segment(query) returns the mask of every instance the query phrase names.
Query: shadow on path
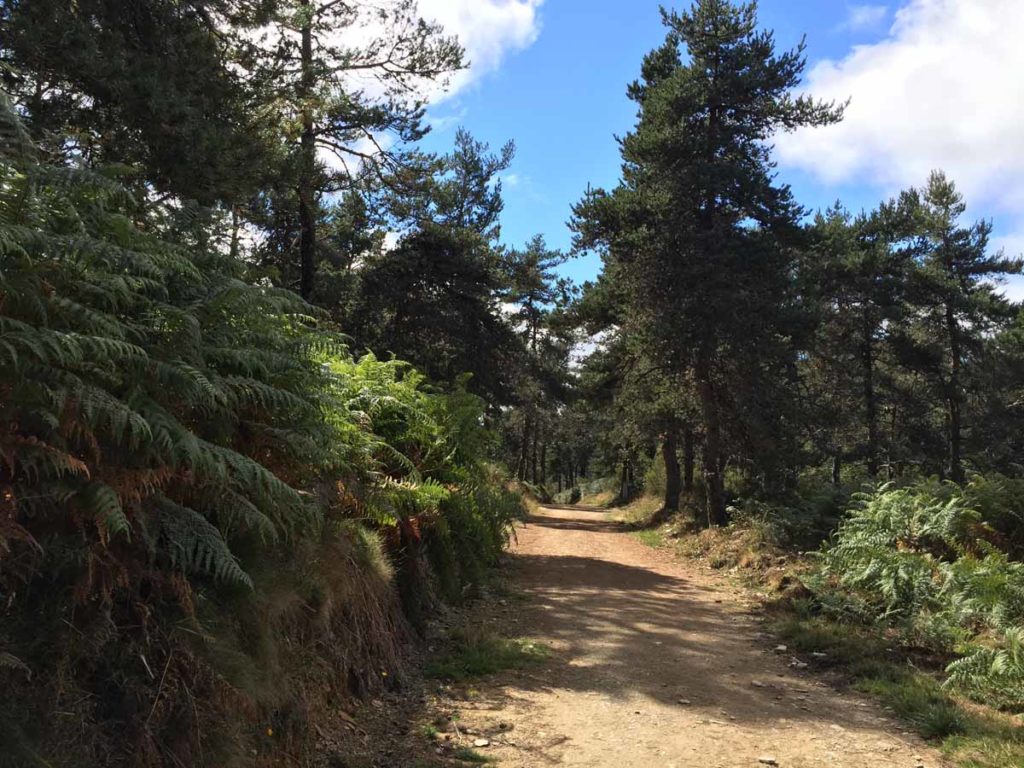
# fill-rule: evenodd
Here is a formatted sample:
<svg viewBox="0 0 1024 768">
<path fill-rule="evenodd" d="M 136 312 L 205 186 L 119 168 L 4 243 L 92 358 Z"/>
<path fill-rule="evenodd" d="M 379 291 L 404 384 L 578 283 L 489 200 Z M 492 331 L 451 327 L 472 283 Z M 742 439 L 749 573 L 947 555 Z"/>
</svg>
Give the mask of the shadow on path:
<svg viewBox="0 0 1024 768">
<path fill-rule="evenodd" d="M 527 596 L 518 628 L 525 634 L 554 644 L 559 656 L 538 675 L 525 675 L 513 686 L 527 690 L 569 689 L 621 700 L 638 693 L 662 704 L 676 706 L 681 697 L 689 701 L 689 709 L 705 709 L 709 716 L 762 725 L 788 721 L 842 721 L 844 728 L 878 728 L 878 718 L 854 708 L 837 693 L 818 690 L 813 702 L 808 699 L 808 679 L 786 667 L 787 659 L 771 653 L 771 641 L 757 637 L 758 628 L 752 616 L 731 600 L 715 600 L 720 590 L 689 578 L 684 568 L 622 533 L 626 527 L 592 511 L 575 507 L 545 508 L 518 531 L 519 543 L 512 562 L 515 583 Z"/>
</svg>

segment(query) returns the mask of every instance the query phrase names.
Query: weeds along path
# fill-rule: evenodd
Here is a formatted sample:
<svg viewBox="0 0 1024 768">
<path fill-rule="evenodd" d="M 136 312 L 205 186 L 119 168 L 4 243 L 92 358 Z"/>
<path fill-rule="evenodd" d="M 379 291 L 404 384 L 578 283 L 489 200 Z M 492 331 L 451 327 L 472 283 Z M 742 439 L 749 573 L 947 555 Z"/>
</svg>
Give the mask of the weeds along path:
<svg viewBox="0 0 1024 768">
<path fill-rule="evenodd" d="M 628 768 L 735 768 L 777 764 L 783 768 L 906 768 L 943 766 L 939 756 L 860 696 L 837 692 L 791 665 L 791 655 L 775 652 L 776 641 L 762 633 L 742 594 L 663 551 L 644 546 L 601 512 L 572 508 L 543 508 L 518 530 L 511 577 L 525 597 L 513 632 L 547 643 L 555 651 L 546 663 L 483 687 L 478 708 L 470 715 L 484 729 L 499 722 L 506 728 L 485 752 L 502 766 L 559 765 Z"/>
</svg>

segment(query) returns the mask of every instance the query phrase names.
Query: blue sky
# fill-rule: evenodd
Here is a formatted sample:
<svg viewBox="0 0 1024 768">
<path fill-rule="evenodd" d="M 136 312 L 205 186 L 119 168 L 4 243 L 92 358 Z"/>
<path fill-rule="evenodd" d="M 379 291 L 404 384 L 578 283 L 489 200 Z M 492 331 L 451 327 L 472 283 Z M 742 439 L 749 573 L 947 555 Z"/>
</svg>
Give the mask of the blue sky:
<svg viewBox="0 0 1024 768">
<path fill-rule="evenodd" d="M 997 45 L 995 37 L 1004 30 L 1012 37 L 1021 15 L 1013 0 L 913 0 L 890 4 L 850 4 L 828 0 L 761 0 L 761 25 L 775 30 L 779 47 L 792 47 L 806 34 L 809 68 L 807 89 L 824 96 L 852 97 L 848 125 L 779 139 L 779 179 L 792 185 L 799 201 L 814 210 L 839 198 L 853 210 L 868 208 L 906 186 L 923 184 L 930 168 L 945 167 L 967 193 L 971 216 L 993 218 L 999 245 L 1015 254 L 1024 249 L 1024 143 L 1024 109 L 1000 107 L 996 114 L 988 115 L 1012 76 L 1018 45 Z M 510 138 L 517 144 L 516 158 L 504 181 L 503 241 L 518 246 L 538 232 L 554 247 L 569 248 L 569 210 L 589 185 L 611 187 L 619 177 L 619 157 L 614 136 L 630 130 L 636 111 L 625 95 L 626 84 L 637 76 L 642 56 L 664 38 L 657 3 L 642 0 L 477 0 L 494 12 L 468 30 L 467 46 L 473 59 L 487 64 L 430 111 L 436 127 L 426 141 L 428 150 L 447 151 L 459 124 L 496 148 Z M 594 278 L 600 266 L 593 257 L 574 260 L 563 269 L 577 281 Z M 963 81 L 941 53 L 954 42 L 968 61 Z M 972 75 L 1004 82 L 976 88 L 968 78 Z M 954 41 L 943 39 L 950 27 L 960 28 Z M 451 11 L 459 0 L 433 1 Z M 484 35 L 487 22 L 495 29 Z"/>
</svg>

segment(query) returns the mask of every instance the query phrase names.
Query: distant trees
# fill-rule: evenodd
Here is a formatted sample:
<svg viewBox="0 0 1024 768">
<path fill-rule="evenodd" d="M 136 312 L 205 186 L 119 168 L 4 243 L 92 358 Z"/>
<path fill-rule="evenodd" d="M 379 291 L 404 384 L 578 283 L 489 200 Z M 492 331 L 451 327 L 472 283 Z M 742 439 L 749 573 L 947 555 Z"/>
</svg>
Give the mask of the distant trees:
<svg viewBox="0 0 1024 768">
<path fill-rule="evenodd" d="M 522 249 L 513 249 L 506 254 L 505 262 L 510 284 L 506 300 L 510 306 L 512 322 L 520 338 L 525 352 L 516 375 L 517 406 L 515 415 L 519 423 L 518 454 L 515 464 L 519 478 L 541 483 L 547 482 L 548 448 L 558 431 L 557 425 L 563 415 L 559 411 L 567 399 L 569 382 L 568 367 L 572 338 L 561 314 L 574 294 L 573 285 L 556 271 L 567 259 L 566 254 L 548 248 L 542 236 L 536 236 Z"/>
<path fill-rule="evenodd" d="M 495 155 L 484 145 L 460 130 L 453 152 L 443 157 L 419 158 L 424 174 L 409 194 L 394 191 L 385 199 L 398 239 L 393 248 L 369 252 L 354 273 L 353 304 L 339 316 L 358 348 L 371 350 L 380 355 L 395 354 L 420 366 L 436 383 L 453 384 L 466 372 L 472 375 L 468 386 L 494 404 L 511 402 L 514 397 L 514 375 L 523 348 L 500 306 L 510 287 L 502 252 L 498 245 L 498 218 L 503 207 L 499 174 L 508 167 L 514 152 L 510 143 Z"/>
<path fill-rule="evenodd" d="M 1021 261 L 988 252 L 989 223 L 982 221 L 965 227 L 960 220 L 966 208 L 953 183 L 936 171 L 923 189 L 910 189 L 872 213 L 854 218 L 838 207 L 818 217 L 812 229 L 815 241 L 803 266 L 806 294 L 816 326 L 814 340 L 802 357 L 801 371 L 818 408 L 810 435 L 830 434 L 814 446 L 837 462 L 850 460 L 862 463 L 871 478 L 883 469 L 890 478 L 912 468 L 960 482 L 965 478 L 964 438 L 979 415 L 976 407 L 996 396 L 1000 386 L 979 367 L 993 364 L 992 346 L 1021 310 L 999 294 L 997 282 L 1001 275 L 1020 272 Z"/>
<path fill-rule="evenodd" d="M 839 205 L 816 217 L 810 233 L 813 241 L 800 265 L 800 288 L 814 331 L 800 368 L 809 389 L 814 393 L 813 429 L 808 436 L 815 450 L 832 459 L 832 482 L 840 484 L 843 464 L 850 461 L 863 463 L 870 478 L 878 475 L 882 453 L 881 420 L 883 416 L 882 369 L 887 351 L 888 332 L 905 312 L 905 285 L 913 261 L 909 248 L 898 245 L 897 215 L 892 206 L 883 206 L 879 211 L 854 217 Z"/>
</svg>

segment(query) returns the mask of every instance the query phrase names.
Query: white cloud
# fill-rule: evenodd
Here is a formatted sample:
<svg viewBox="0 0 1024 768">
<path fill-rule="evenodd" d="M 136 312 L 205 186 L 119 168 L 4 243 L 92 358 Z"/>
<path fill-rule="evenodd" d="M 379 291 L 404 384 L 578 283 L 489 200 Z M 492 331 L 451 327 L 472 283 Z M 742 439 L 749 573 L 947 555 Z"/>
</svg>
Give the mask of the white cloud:
<svg viewBox="0 0 1024 768">
<path fill-rule="evenodd" d="M 957 183 L 974 210 L 998 215 L 1017 225 L 1017 237 L 1024 239 L 1024 103 L 1020 90 L 1020 73 L 1024 71 L 1024 14 L 1020 0 L 911 0 L 898 10 L 888 36 L 875 44 L 855 46 L 843 60 L 823 60 L 810 70 L 806 86 L 815 96 L 851 101 L 843 122 L 835 126 L 802 130 L 777 137 L 777 153 L 782 165 L 805 170 L 825 183 L 858 183 L 873 186 L 886 195 L 909 186 L 921 186 L 932 169 L 941 168 Z"/>
<path fill-rule="evenodd" d="M 540 32 L 539 10 L 544 0 L 418 0 L 416 11 L 419 17 L 441 24 L 445 34 L 457 37 L 464 50 L 467 67 L 442 80 L 423 79 L 409 84 L 410 90 L 400 96 L 425 99 L 432 109 L 426 121 L 433 129 L 444 130 L 462 121 L 467 112 L 452 99 L 483 76 L 497 69 L 508 53 L 526 48 L 535 41 Z M 370 4 L 362 9 L 351 25 L 327 33 L 324 42 L 330 45 L 357 50 L 385 32 L 376 8 Z M 380 71 L 374 70 L 347 72 L 342 77 L 346 87 L 361 91 L 371 98 L 394 94 L 394 84 L 383 81 Z M 252 38 L 270 51 L 276 46 L 281 35 L 296 40 L 297 31 L 282 24 L 277 27 L 269 26 L 253 33 Z M 352 148 L 359 152 L 372 155 L 393 145 L 395 138 L 383 133 L 357 140 Z M 358 159 L 320 148 L 320 157 L 329 166 L 336 169 L 359 165 Z M 380 7 L 392 13 L 401 6 L 401 0 L 383 0 Z M 316 6 L 322 8 L 332 5 L 331 0 L 314 0 Z"/>
<path fill-rule="evenodd" d="M 873 29 L 879 25 L 887 18 L 889 10 L 887 5 L 852 5 L 847 7 L 847 16 L 840 29 L 856 32 Z"/>
<path fill-rule="evenodd" d="M 1010 276 L 1000 288 L 1000 291 L 1004 297 L 1011 301 L 1019 303 L 1024 303 L 1024 277 L 1018 276 Z"/>
<path fill-rule="evenodd" d="M 539 8 L 544 0 L 419 0 L 418 6 L 421 17 L 441 23 L 448 33 L 457 36 L 465 49 L 470 65 L 468 69 L 455 75 L 446 96 L 439 95 L 439 100 L 456 94 L 484 75 L 497 69 L 508 53 L 526 48 L 535 41 L 540 31 Z"/>
<path fill-rule="evenodd" d="M 427 122 L 431 129 L 439 131 L 447 130 L 458 125 L 464 121 L 468 113 L 466 107 L 461 107 L 448 114 L 437 114 L 432 112 L 427 115 Z"/>
<path fill-rule="evenodd" d="M 1019 258 L 1024 257 L 1024 222 L 1019 222 L 1016 235 L 994 237 L 991 242 L 993 251 L 1002 250 L 1005 256 L 1012 258 Z M 1015 302 L 1024 302 L 1024 275 L 1011 275 L 1006 277 L 1005 283 L 1000 288 L 1004 296 Z"/>
</svg>

